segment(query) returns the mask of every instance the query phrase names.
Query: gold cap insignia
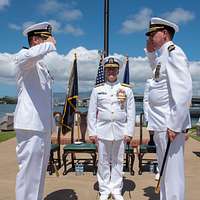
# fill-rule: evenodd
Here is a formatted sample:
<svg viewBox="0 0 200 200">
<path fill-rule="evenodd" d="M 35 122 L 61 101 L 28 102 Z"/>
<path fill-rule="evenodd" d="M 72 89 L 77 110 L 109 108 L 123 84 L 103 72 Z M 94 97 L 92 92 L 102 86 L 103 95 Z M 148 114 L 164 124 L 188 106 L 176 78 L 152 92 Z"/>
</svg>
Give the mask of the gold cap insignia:
<svg viewBox="0 0 200 200">
<path fill-rule="evenodd" d="M 113 64 L 114 63 L 114 59 L 113 58 L 109 58 L 108 61 L 109 64 Z"/>
</svg>

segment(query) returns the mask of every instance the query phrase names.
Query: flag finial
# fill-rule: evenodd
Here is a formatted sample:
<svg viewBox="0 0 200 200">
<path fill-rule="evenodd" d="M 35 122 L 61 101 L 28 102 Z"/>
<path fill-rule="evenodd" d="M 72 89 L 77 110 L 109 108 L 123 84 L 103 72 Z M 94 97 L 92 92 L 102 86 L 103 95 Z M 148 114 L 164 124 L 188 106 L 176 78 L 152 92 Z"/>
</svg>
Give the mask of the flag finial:
<svg viewBox="0 0 200 200">
<path fill-rule="evenodd" d="M 104 61 L 103 60 L 103 54 L 101 54 L 100 57 L 100 62 Z"/>
</svg>

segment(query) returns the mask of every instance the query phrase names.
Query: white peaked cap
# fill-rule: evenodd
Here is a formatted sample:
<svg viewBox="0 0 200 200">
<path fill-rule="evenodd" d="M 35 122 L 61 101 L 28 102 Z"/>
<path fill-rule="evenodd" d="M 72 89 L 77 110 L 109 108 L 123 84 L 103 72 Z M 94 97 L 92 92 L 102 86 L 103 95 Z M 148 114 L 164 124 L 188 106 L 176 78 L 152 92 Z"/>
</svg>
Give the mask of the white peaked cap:
<svg viewBox="0 0 200 200">
<path fill-rule="evenodd" d="M 177 26 L 175 23 L 174 23 L 164 19 L 156 17 L 152 17 L 154 18 L 151 18 L 149 25 L 149 29 L 146 34 L 148 37 L 150 33 L 156 31 L 164 29 L 168 27 L 172 28 L 175 31 L 173 32 L 178 32 L 179 30 L 178 24 Z"/>
<path fill-rule="evenodd" d="M 102 63 L 105 69 L 106 66 L 107 67 L 116 67 L 121 68 L 123 64 L 122 61 L 115 56 L 109 56 L 104 58 Z"/>
<path fill-rule="evenodd" d="M 37 35 L 44 34 L 51 35 L 52 29 L 52 27 L 50 23 L 48 22 L 43 22 L 35 24 L 34 24 L 28 27 L 23 31 L 23 35 L 26 36 L 33 35 Z"/>
</svg>

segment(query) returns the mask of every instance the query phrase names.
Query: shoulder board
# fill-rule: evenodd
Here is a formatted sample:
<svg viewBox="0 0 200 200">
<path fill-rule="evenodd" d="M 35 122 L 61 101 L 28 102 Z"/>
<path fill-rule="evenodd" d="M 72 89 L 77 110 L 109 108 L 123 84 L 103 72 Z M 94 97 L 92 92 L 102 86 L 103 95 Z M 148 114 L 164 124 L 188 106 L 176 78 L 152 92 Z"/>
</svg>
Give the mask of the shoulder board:
<svg viewBox="0 0 200 200">
<path fill-rule="evenodd" d="M 22 49 L 30 49 L 28 48 L 23 46 Z"/>
<path fill-rule="evenodd" d="M 103 84 L 105 83 L 101 83 L 96 85 L 95 84 L 95 88 L 101 86 L 105 85 Z"/>
<path fill-rule="evenodd" d="M 169 46 L 168 49 L 169 52 L 173 51 L 175 48 L 175 46 L 173 44 Z"/>
<path fill-rule="evenodd" d="M 132 88 L 132 85 L 124 83 L 121 83 L 121 86 Z"/>
</svg>

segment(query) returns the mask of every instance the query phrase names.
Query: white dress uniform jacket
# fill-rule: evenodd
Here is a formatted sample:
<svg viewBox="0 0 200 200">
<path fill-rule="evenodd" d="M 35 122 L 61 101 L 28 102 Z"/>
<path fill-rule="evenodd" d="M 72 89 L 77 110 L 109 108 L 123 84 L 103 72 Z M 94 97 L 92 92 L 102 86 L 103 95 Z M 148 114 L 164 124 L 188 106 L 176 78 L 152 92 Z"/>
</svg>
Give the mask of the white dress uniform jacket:
<svg viewBox="0 0 200 200">
<path fill-rule="evenodd" d="M 188 61 L 184 53 L 181 48 L 169 41 L 162 46 L 158 51 L 158 56 L 154 52 L 152 53 L 146 52 L 150 62 L 153 72 L 153 78 L 154 80 L 150 82 L 149 91 L 149 104 L 148 123 L 148 127 L 156 131 L 166 131 L 168 128 L 176 132 L 182 132 L 191 126 L 189 111 L 189 106 L 191 101 L 192 95 L 192 82 L 190 74 Z"/>
<path fill-rule="evenodd" d="M 16 107 L 15 114 L 14 125 L 15 129 L 33 130 L 43 132 L 50 132 L 51 128 L 52 112 L 52 91 L 51 93 L 52 85 L 52 78 L 47 68 L 45 63 L 43 61 L 43 57 L 49 53 L 56 50 L 55 46 L 49 42 L 44 42 L 44 43 L 34 46 L 29 49 L 23 49 L 17 54 L 15 59 L 16 67 L 16 75 L 18 98 L 18 102 Z"/>
<path fill-rule="evenodd" d="M 135 103 L 133 94 L 132 90 L 128 87 L 122 86 L 124 85 L 117 82 L 112 84 L 107 82 L 107 83 L 101 85 L 94 88 L 91 95 L 89 107 L 88 112 L 88 132 L 89 136 L 96 136 L 100 139 L 112 141 L 115 140 L 122 140 L 125 135 L 132 136 L 134 131 L 135 115 Z M 120 102 L 118 95 L 120 90 L 124 91 L 125 97 L 124 102 Z"/>
<path fill-rule="evenodd" d="M 144 118 L 147 123 L 148 121 L 148 117 L 149 103 L 149 91 L 150 81 L 154 80 L 152 79 L 147 79 L 144 90 L 143 104 Z"/>
</svg>

